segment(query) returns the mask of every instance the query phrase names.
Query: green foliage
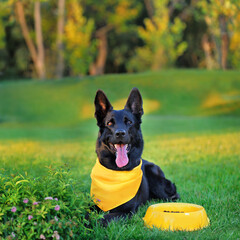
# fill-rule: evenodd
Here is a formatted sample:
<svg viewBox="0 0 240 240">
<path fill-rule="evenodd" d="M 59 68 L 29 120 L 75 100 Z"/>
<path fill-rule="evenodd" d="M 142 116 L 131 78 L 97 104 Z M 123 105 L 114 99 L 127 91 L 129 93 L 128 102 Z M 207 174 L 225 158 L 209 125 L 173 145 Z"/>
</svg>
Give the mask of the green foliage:
<svg viewBox="0 0 240 240">
<path fill-rule="evenodd" d="M 22 47 L 17 49 L 15 57 L 16 57 L 16 64 L 18 68 L 20 71 L 24 71 L 28 68 L 29 60 L 29 54 L 26 48 L 24 46 Z"/>
<path fill-rule="evenodd" d="M 0 27 L 1 25 L 0 32 L 0 49 L 3 49 L 5 46 L 5 38 L 4 40 L 5 36 L 5 33 L 3 25 L 4 26 L 2 19 L 0 17 Z"/>
<path fill-rule="evenodd" d="M 0 49 L 3 49 L 5 46 L 5 28 L 8 24 L 9 22 L 7 16 L 9 15 L 10 11 L 9 6 L 7 1 L 4 1 L 0 3 L 1 8 L 0 15 Z"/>
<path fill-rule="evenodd" d="M 0 237 L 7 238 L 11 237 L 21 239 L 45 239 L 54 238 L 59 239 L 58 236 L 65 239 L 75 239 L 84 236 L 91 235 L 91 228 L 96 220 L 101 217 L 89 209 L 93 204 L 88 194 L 81 191 L 81 184 L 72 178 L 67 168 L 54 169 L 49 166 L 49 172 L 47 176 L 34 178 L 26 174 L 25 176 L 20 174 L 10 176 L 7 174 L 0 174 Z M 88 213 L 88 219 L 85 218 Z"/>
<path fill-rule="evenodd" d="M 230 48 L 230 61 L 232 62 L 232 66 L 237 69 L 240 69 L 240 47 L 239 43 L 240 39 L 240 13 L 236 14 L 238 15 L 233 16 L 235 17 L 231 20 L 232 25 L 231 23 L 230 29 L 231 33 Z M 240 6 L 237 8 L 240 9 Z"/>
<path fill-rule="evenodd" d="M 132 1 L 130 2 L 126 0 L 105 0 L 101 1 L 87 0 L 83 0 L 83 6 L 85 10 L 85 14 L 89 17 L 88 18 L 94 19 L 97 28 L 99 28 L 109 25 L 107 26 L 112 26 L 112 27 L 117 29 L 117 31 L 124 31 L 128 29 L 128 27 L 131 27 L 132 20 L 134 20 L 137 16 L 141 8 L 141 3 L 140 5 L 138 1 Z"/>
<path fill-rule="evenodd" d="M 70 68 L 71 68 L 73 75 L 86 75 L 89 69 L 90 65 L 93 61 L 95 55 L 96 49 L 96 40 L 92 40 L 92 36 L 95 26 L 93 19 L 86 19 L 83 15 L 83 9 L 81 5 L 76 1 L 72 1 L 68 3 L 67 22 L 65 28 L 66 57 L 68 59 Z"/>
<path fill-rule="evenodd" d="M 145 71 L 149 69 L 156 70 L 164 68 L 173 66 L 177 58 L 184 52 L 187 47 L 187 43 L 182 41 L 182 35 L 185 25 L 180 19 L 176 17 L 172 23 L 170 20 L 169 11 L 167 5 L 168 1 L 166 0 L 164 1 L 154 1 L 155 14 L 152 19 L 148 19 L 148 18 L 144 20 L 145 28 L 139 26 L 139 34 L 145 43 L 145 46 L 137 48 L 136 52 L 136 56 L 131 60 L 128 66 L 129 71 Z"/>
<path fill-rule="evenodd" d="M 1 12 L 0 10 L 0 72 L 7 68 L 8 62 L 7 64 L 6 58 L 7 60 L 8 54 L 6 48 L 6 27 L 10 25 L 11 21 L 9 16 L 11 11 L 10 10 L 8 1 L 4 1 L 0 3 Z"/>
<path fill-rule="evenodd" d="M 127 62 L 134 56 L 135 52 L 135 47 L 136 45 L 139 41 L 138 33 L 136 27 L 133 25 L 132 27 L 128 27 L 128 29 L 123 31 L 113 31 L 109 32 L 108 36 L 109 42 L 108 41 L 109 49 L 112 49 L 111 54 L 108 55 L 107 65 L 112 68 L 108 69 L 106 69 L 106 73 L 111 72 L 118 72 L 125 71 L 126 69 Z M 114 47 L 117 46 L 119 47 Z"/>
<path fill-rule="evenodd" d="M 153 2 L 153 16 L 147 16 L 147 1 L 107 0 L 100 1 L 88 0 L 65 1 L 64 59 L 65 63 L 64 75 L 79 76 L 87 75 L 91 66 L 97 58 L 100 44 L 98 37 L 99 30 L 106 31 L 108 50 L 105 66 L 105 73 L 126 72 L 135 72 L 169 68 L 176 66 L 187 67 L 206 67 L 206 56 L 201 45 L 202 37 L 207 35 L 210 42 L 212 64 L 214 68 L 218 68 L 221 51 L 221 36 L 219 26 L 219 17 L 222 13 L 226 16 L 229 39 L 228 67 L 238 69 L 240 60 L 239 38 L 240 40 L 239 12 L 240 6 L 238 0 L 228 1 L 213 0 L 207 1 L 202 0 L 196 1 L 174 1 L 164 0 L 160 1 L 154 0 L 149 2 Z M 34 66 L 16 15 L 15 6 L 17 0 L 5 0 L 0 2 L 0 68 L 1 76 L 35 77 Z M 47 78 L 54 78 L 56 73 L 57 51 L 56 45 L 57 33 L 57 1 L 51 1 L 41 0 L 42 27 L 45 52 L 45 61 Z M 31 38 L 35 44 L 34 9 L 34 1 L 22 0 L 25 15 Z"/>
<path fill-rule="evenodd" d="M 230 52 L 228 60 L 232 67 L 236 68 L 240 68 L 240 48 L 238 43 L 240 38 L 240 26 L 239 22 L 240 16 L 239 12 L 240 8 L 240 1 L 235 1 L 226 0 L 222 1 L 214 0 L 207 1 L 203 0 L 197 1 L 197 6 L 201 11 L 200 17 L 204 18 L 208 27 L 209 32 L 215 40 L 215 65 L 217 65 L 217 60 L 220 54 L 216 48 L 219 48 L 222 36 L 220 22 L 219 20 L 220 16 L 225 16 L 227 24 L 226 29 L 229 39 L 229 48 Z"/>
</svg>

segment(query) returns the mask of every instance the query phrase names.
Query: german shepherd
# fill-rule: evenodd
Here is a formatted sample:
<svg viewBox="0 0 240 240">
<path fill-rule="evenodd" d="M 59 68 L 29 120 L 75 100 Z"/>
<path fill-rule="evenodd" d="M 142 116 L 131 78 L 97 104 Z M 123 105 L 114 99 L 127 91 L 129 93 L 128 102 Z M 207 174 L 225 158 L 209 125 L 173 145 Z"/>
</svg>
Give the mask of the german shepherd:
<svg viewBox="0 0 240 240">
<path fill-rule="evenodd" d="M 114 110 L 108 99 L 102 90 L 97 91 L 95 99 L 95 115 L 99 129 L 96 145 L 96 151 L 100 164 L 106 168 L 116 171 L 130 171 L 140 164 L 143 147 L 144 144 L 140 126 L 143 113 L 142 100 L 141 94 L 137 88 L 133 88 L 129 96 L 125 106 L 123 110 Z M 109 211 L 109 213 L 104 216 L 103 223 L 105 225 L 112 220 L 116 218 L 124 218 L 136 212 L 138 208 L 141 204 L 145 204 L 148 200 L 155 199 L 167 201 L 174 201 L 179 199 L 175 184 L 166 178 L 160 167 L 152 163 L 142 159 L 142 165 L 141 169 L 143 174 L 141 183 L 136 195 L 129 201 Z"/>
</svg>

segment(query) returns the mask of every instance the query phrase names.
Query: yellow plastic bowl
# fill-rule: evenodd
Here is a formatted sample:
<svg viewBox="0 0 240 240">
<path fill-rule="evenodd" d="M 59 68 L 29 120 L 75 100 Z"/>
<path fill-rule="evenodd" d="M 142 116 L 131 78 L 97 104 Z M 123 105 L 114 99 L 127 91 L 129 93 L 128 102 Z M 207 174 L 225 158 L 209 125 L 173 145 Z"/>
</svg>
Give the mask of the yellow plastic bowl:
<svg viewBox="0 0 240 240">
<path fill-rule="evenodd" d="M 181 231 L 192 231 L 200 229 L 208 226 L 210 222 L 208 218 L 205 210 L 202 206 L 193 204 L 185 203 L 162 203 L 158 204 L 152 205 L 148 208 L 145 216 L 143 219 L 146 226 L 151 228 L 156 227 L 162 230 Z"/>
</svg>

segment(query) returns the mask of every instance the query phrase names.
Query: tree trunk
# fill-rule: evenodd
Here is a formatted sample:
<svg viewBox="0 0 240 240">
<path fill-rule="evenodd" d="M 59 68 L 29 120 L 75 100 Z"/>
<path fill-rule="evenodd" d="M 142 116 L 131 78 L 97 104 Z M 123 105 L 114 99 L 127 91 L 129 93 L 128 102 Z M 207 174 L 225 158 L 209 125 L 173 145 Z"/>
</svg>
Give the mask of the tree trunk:
<svg viewBox="0 0 240 240">
<path fill-rule="evenodd" d="M 108 31 L 112 29 L 112 26 L 108 25 L 100 29 L 96 32 L 96 37 L 98 38 L 99 42 L 98 49 L 98 53 L 97 58 L 95 62 L 91 64 L 89 72 L 90 72 L 90 75 L 100 75 L 104 74 L 105 66 L 107 57 L 108 49 L 107 35 Z"/>
<path fill-rule="evenodd" d="M 152 0 L 144 0 L 144 2 L 148 15 L 148 16 L 153 22 L 154 10 L 154 6 Z"/>
<path fill-rule="evenodd" d="M 107 35 L 105 32 L 98 37 L 99 42 L 98 51 L 98 55 L 95 63 L 92 64 L 90 68 L 90 75 L 100 75 L 104 74 L 104 70 L 107 57 Z"/>
<path fill-rule="evenodd" d="M 227 70 L 227 60 L 229 44 L 229 38 L 227 30 L 227 21 L 226 16 L 222 15 L 219 16 L 219 20 L 221 35 L 221 68 L 225 70 L 226 68 Z"/>
<path fill-rule="evenodd" d="M 216 66 L 214 67 L 219 68 L 221 67 L 221 47 L 219 43 L 217 35 L 215 33 L 215 26 L 212 21 L 212 20 L 209 16 L 205 16 L 205 21 L 209 28 L 210 34 L 215 46 L 215 52 L 214 54 L 216 59 L 214 59 L 215 61 Z"/>
<path fill-rule="evenodd" d="M 57 33 L 57 59 L 56 76 L 57 78 L 61 78 L 63 77 L 64 67 L 64 47 L 63 42 L 64 24 L 64 14 L 65 0 L 58 0 L 58 14 Z"/>
<path fill-rule="evenodd" d="M 36 1 L 34 5 L 34 14 L 35 22 L 36 40 L 38 52 L 37 59 L 37 63 L 39 71 L 39 75 L 40 79 L 44 79 L 46 76 L 45 68 L 44 55 L 44 50 L 42 33 L 41 18 L 41 5 L 40 1 Z"/>
<path fill-rule="evenodd" d="M 206 68 L 209 69 L 213 69 L 214 67 L 214 61 L 212 57 L 211 50 L 211 45 L 208 38 L 207 34 L 204 34 L 202 38 L 202 45 L 205 55 Z"/>
<path fill-rule="evenodd" d="M 30 36 L 30 35 L 27 24 L 26 25 L 26 20 L 25 18 L 23 6 L 21 1 L 17 1 L 15 7 L 16 5 L 16 13 L 21 29 L 25 40 L 30 53 L 31 58 L 32 58 L 35 69 L 39 78 L 40 75 L 40 71 L 37 64 L 37 52 L 33 42 Z"/>
</svg>

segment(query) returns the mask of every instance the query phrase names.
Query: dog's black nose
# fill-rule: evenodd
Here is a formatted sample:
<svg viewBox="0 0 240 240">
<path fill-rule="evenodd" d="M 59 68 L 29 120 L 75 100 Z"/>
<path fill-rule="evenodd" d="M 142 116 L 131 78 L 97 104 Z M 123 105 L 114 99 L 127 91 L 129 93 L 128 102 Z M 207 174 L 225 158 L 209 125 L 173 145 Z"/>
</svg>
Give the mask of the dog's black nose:
<svg viewBox="0 0 240 240">
<path fill-rule="evenodd" d="M 115 137 L 117 138 L 124 137 L 126 135 L 126 131 L 123 129 L 119 129 L 115 131 Z"/>
</svg>

